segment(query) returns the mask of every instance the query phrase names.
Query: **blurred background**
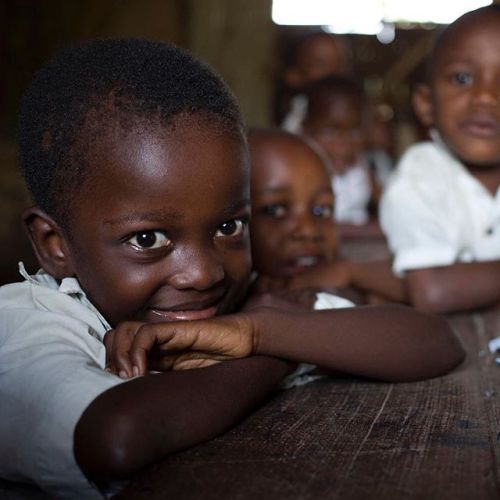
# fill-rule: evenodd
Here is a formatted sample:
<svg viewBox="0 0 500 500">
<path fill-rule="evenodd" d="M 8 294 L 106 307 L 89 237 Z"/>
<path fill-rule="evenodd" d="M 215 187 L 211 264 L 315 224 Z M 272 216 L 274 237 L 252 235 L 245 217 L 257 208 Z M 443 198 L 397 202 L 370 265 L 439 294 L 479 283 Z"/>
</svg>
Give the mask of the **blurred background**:
<svg viewBox="0 0 500 500">
<path fill-rule="evenodd" d="M 248 125 L 273 125 L 282 119 L 281 103 L 286 92 L 283 76 L 296 40 L 308 33 L 320 32 L 343 33 L 350 46 L 353 70 L 373 103 L 378 124 L 374 129 L 382 130 L 395 158 L 410 144 L 424 136 L 412 112 L 410 98 L 411 87 L 422 77 L 422 63 L 436 29 L 453 20 L 465 11 L 493 2 L 481 0 L 444 2 L 418 0 L 223 0 L 0 0 L 0 284 L 18 279 L 17 262 L 23 259 L 32 273 L 37 267 L 21 227 L 19 213 L 30 203 L 17 170 L 16 117 L 20 98 L 33 73 L 56 49 L 84 40 L 99 37 L 139 37 L 168 41 L 189 49 L 197 56 L 211 64 L 225 79 L 238 98 Z"/>
</svg>

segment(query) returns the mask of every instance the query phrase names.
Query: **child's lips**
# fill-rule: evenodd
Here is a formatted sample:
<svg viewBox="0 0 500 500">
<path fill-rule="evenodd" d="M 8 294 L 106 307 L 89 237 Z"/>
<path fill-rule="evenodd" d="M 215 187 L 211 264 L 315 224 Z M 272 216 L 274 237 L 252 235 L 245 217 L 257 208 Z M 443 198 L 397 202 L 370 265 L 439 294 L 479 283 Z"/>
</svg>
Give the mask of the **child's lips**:
<svg viewBox="0 0 500 500">
<path fill-rule="evenodd" d="M 475 117 L 465 120 L 462 124 L 462 129 L 466 131 L 469 134 L 477 137 L 486 138 L 497 138 L 500 132 L 500 127 L 499 122 L 496 118 L 489 116 L 479 117 Z"/>
<path fill-rule="evenodd" d="M 208 319 L 217 315 L 219 311 L 219 306 L 221 305 L 222 297 L 221 297 L 216 300 L 192 302 L 180 304 L 168 307 L 156 306 L 156 305 L 149 307 L 146 311 L 144 321 L 153 323 L 175 321 L 187 321 Z"/>
<path fill-rule="evenodd" d="M 325 260 L 323 256 L 319 254 L 305 254 L 295 257 L 291 258 L 286 261 L 285 268 L 287 274 L 293 274 L 298 273 L 310 268 L 315 267 L 322 263 Z"/>
<path fill-rule="evenodd" d="M 152 308 L 147 311 L 146 316 L 146 321 L 151 323 L 177 321 L 187 321 L 208 319 L 217 315 L 218 310 L 218 306 L 212 306 L 205 308 L 196 310 L 192 309 L 180 310 L 169 310 Z"/>
</svg>

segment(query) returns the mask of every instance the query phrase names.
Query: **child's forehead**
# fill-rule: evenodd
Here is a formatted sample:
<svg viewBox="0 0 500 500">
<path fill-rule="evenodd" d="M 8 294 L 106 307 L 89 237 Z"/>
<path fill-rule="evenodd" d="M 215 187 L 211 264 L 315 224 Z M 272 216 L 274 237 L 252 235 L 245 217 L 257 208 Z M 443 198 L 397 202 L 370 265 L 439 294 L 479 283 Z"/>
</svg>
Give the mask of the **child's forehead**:
<svg viewBox="0 0 500 500">
<path fill-rule="evenodd" d="M 355 118 L 361 120 L 362 116 L 362 112 L 364 108 L 362 102 L 359 98 L 357 99 L 353 93 L 343 91 L 339 92 L 334 91 L 330 92 L 325 91 L 312 98 L 316 102 L 311 103 L 310 116 L 317 120 L 328 120 L 335 116 L 344 116 L 348 115 L 351 118 Z"/>
<path fill-rule="evenodd" d="M 303 41 L 297 48 L 297 63 L 307 63 L 307 58 L 320 54 L 324 54 L 326 52 L 339 57 L 343 54 L 344 48 L 341 40 L 325 34 L 318 34 Z"/>
<path fill-rule="evenodd" d="M 459 45 L 466 44 L 469 39 L 478 35 L 493 37 L 500 37 L 500 10 L 483 9 L 476 12 L 469 13 L 453 23 L 444 31 L 437 41 L 434 51 L 432 64 L 435 66 L 433 70 L 439 69 L 439 64 L 444 60 L 456 54 Z"/>
<path fill-rule="evenodd" d="M 278 138 L 274 137 L 266 140 L 262 140 L 252 146 L 252 176 L 261 180 L 265 180 L 272 177 L 276 170 L 280 170 L 280 176 L 287 177 L 303 176 L 305 169 L 309 174 L 315 171 L 324 171 L 326 174 L 326 168 L 320 156 L 311 146 L 301 139 L 295 138 L 282 137 Z"/>
<path fill-rule="evenodd" d="M 193 191 L 200 187 L 200 179 L 210 183 L 213 190 L 224 189 L 224 183 L 243 186 L 248 183 L 248 154 L 243 137 L 213 124 L 204 123 L 190 117 L 185 117 L 172 124 L 164 125 L 152 119 L 148 122 L 141 120 L 131 121 L 128 127 L 111 126 L 102 130 L 102 135 L 95 137 L 91 144 L 87 161 L 90 171 L 90 184 L 110 185 L 119 183 L 122 194 L 139 186 L 154 191 L 158 183 L 183 189 L 187 191 Z M 116 190 L 114 195 L 120 195 Z"/>
</svg>

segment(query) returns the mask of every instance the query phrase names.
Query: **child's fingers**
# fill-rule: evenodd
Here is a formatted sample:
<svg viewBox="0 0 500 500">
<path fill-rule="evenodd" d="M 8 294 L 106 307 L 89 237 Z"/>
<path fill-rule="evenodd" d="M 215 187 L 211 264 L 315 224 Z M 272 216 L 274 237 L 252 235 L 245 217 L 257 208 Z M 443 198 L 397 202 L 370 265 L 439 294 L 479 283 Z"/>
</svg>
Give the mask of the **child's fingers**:
<svg viewBox="0 0 500 500">
<path fill-rule="evenodd" d="M 137 331 L 133 339 L 130 349 L 129 357 L 135 373 L 139 375 L 144 375 L 147 370 L 147 360 L 148 354 L 155 345 L 167 343 L 175 334 L 175 328 L 173 328 L 171 323 L 157 323 L 153 324 L 143 324 Z M 164 371 L 171 368 L 166 368 Z"/>
<path fill-rule="evenodd" d="M 115 370 L 121 378 L 128 378 L 139 375 L 136 368 L 134 371 L 134 364 L 131 358 L 131 351 L 134 339 L 143 324 L 140 322 L 126 322 L 117 326 L 112 337 L 113 342 L 111 350 L 111 368 Z M 144 371 L 140 374 L 145 374 L 146 370 L 144 367 Z"/>
</svg>

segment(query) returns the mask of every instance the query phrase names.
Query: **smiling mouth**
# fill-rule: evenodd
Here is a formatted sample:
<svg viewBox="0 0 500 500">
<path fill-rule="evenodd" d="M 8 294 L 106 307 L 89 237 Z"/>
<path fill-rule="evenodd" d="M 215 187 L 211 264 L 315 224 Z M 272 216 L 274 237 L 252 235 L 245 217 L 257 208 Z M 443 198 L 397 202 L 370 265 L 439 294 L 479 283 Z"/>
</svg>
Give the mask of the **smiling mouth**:
<svg viewBox="0 0 500 500">
<path fill-rule="evenodd" d="M 471 119 L 466 121 L 462 124 L 462 128 L 471 135 L 482 138 L 490 138 L 497 137 L 500 131 L 499 123 L 496 119 L 492 118 L 478 118 L 476 119 Z"/>
<path fill-rule="evenodd" d="M 219 309 L 222 300 L 222 296 L 219 299 L 208 302 L 196 302 L 181 304 L 177 306 L 165 308 L 158 306 L 151 307 L 146 310 L 145 321 L 153 323 L 177 321 L 186 321 L 210 319 L 218 315 Z"/>
<path fill-rule="evenodd" d="M 298 273 L 317 266 L 325 260 L 324 256 L 320 255 L 303 255 L 287 260 L 285 267 L 287 274 L 293 274 Z"/>
<path fill-rule="evenodd" d="M 182 321 L 187 321 L 209 319 L 217 315 L 218 309 L 216 305 L 202 309 L 196 310 L 177 310 L 177 311 L 158 309 L 152 308 L 148 310 L 147 316 L 147 320 L 152 323 L 159 322 Z"/>
</svg>

